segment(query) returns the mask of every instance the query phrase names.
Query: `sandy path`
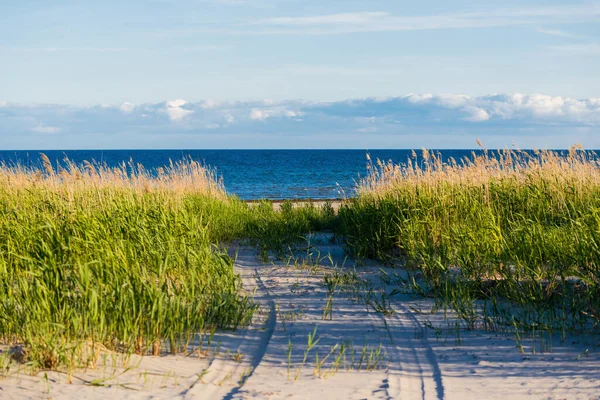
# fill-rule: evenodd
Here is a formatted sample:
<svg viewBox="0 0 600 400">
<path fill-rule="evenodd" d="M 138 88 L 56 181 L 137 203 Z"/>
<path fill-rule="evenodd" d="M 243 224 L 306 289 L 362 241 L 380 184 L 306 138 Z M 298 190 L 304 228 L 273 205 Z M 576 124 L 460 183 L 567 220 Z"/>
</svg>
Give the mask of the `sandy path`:
<svg viewBox="0 0 600 400">
<path fill-rule="evenodd" d="M 247 262 L 260 276 L 277 308 L 278 320 L 262 361 L 252 376 L 236 394 L 235 398 L 251 398 L 412 399 L 503 399 L 507 398 L 538 399 L 600 399 L 600 358 L 596 349 L 600 346 L 599 337 L 575 337 L 563 343 L 555 336 L 551 350 L 538 336 L 523 337 L 524 354 L 519 351 L 513 334 L 453 329 L 460 321 L 442 311 L 431 312 L 433 301 L 401 293 L 391 298 L 392 314 L 378 313 L 363 303 L 351 301 L 345 293 L 335 293 L 332 320 L 322 320 L 327 294 L 322 284 L 323 274 L 332 270 L 329 260 L 321 259 L 322 268 L 310 272 L 310 266 L 259 265 L 249 256 L 237 261 L 242 270 Z M 293 364 L 301 363 L 301 353 L 306 347 L 306 337 L 317 325 L 320 340 L 317 352 L 322 358 L 333 345 L 345 340 L 352 340 L 358 348 L 365 344 L 374 347 L 381 344 L 386 353 L 385 367 L 372 371 L 341 370 L 333 376 L 319 377 L 314 375 L 315 359 L 311 357 L 297 380 L 287 378 L 287 361 L 285 356 L 290 340 L 294 347 Z M 380 270 L 391 274 L 402 271 L 388 269 L 374 264 L 356 268 L 359 277 L 373 282 L 373 287 L 389 293 L 396 287 L 380 281 Z M 331 253 L 333 262 L 347 270 L 353 269 L 353 261 L 344 261 L 341 247 L 333 245 L 316 245 L 312 251 L 318 258 Z M 439 327 L 443 333 L 435 333 L 425 326 Z M 295 321 L 288 321 L 292 313 L 300 315 Z"/>
<path fill-rule="evenodd" d="M 512 334 L 454 329 L 458 320 L 442 312 L 431 312 L 433 301 L 402 293 L 389 298 L 386 312 L 381 312 L 372 301 L 365 301 L 370 295 L 390 292 L 398 287 L 381 276 L 403 273 L 375 264 L 355 266 L 353 261 L 345 260 L 342 248 L 336 245 L 317 244 L 288 262 L 260 263 L 251 249 L 237 249 L 235 267 L 243 281 L 245 290 L 252 292 L 259 308 L 250 327 L 233 332 L 217 332 L 209 345 L 204 338 L 191 344 L 192 351 L 186 356 L 133 357 L 126 370 L 117 361 L 101 368 L 76 373 L 70 384 L 63 373 L 49 372 L 31 376 L 19 373 L 0 380 L 0 398 L 93 399 L 117 398 L 242 399 L 486 399 L 524 398 L 543 399 L 600 399 L 600 341 L 598 337 L 575 337 L 565 342 L 555 339 L 550 346 L 534 335 L 523 338 L 524 353 L 519 352 Z M 356 277 L 367 284 L 354 291 L 352 285 L 336 287 L 331 293 L 324 283 L 325 274 L 354 272 Z M 319 342 L 307 354 L 308 337 L 314 333 Z M 334 360 L 343 344 L 347 350 L 336 365 Z M 326 243 L 326 238 L 314 238 L 316 243 Z M 326 312 L 326 304 L 331 304 L 331 313 Z M 318 369 L 317 359 L 323 364 Z"/>
<path fill-rule="evenodd" d="M 275 306 L 257 272 L 260 265 L 251 251 L 247 250 L 239 254 L 235 266 L 236 270 L 241 276 L 244 287 L 247 291 L 254 294 L 254 298 L 259 304 L 259 309 L 251 326 L 232 335 L 230 343 L 222 343 L 224 347 L 242 355 L 241 361 L 237 361 L 230 358 L 218 358 L 210 365 L 203 380 L 181 394 L 184 398 L 229 399 L 234 397 L 245 382 L 251 377 L 262 360 L 276 324 Z M 221 334 L 221 340 L 225 339 Z"/>
<path fill-rule="evenodd" d="M 340 372 L 325 379 L 315 376 L 315 355 L 326 356 L 333 346 L 345 340 L 352 340 L 362 345 L 363 341 L 376 345 L 380 344 L 381 332 L 373 324 L 379 321 L 370 317 L 363 306 L 342 300 L 335 302 L 332 320 L 323 320 L 323 301 L 326 296 L 325 291 L 320 285 L 322 272 L 311 272 L 305 267 L 295 268 L 280 264 L 271 265 L 257 264 L 250 252 L 238 258 L 238 269 L 250 268 L 254 270 L 258 280 L 263 283 L 276 307 L 279 317 L 273 334 L 267 346 L 263 360 L 241 390 L 237 393 L 236 398 L 330 398 L 334 399 L 371 398 L 385 386 L 385 372 L 377 371 L 362 374 L 358 372 Z M 307 348 L 307 338 L 317 326 L 318 346 L 309 355 L 306 364 L 300 369 L 304 352 Z M 291 369 L 287 359 L 287 354 L 290 342 L 293 348 Z M 355 385 L 347 385 L 346 374 L 354 375 Z M 388 396 L 375 396 L 383 399 Z"/>
<path fill-rule="evenodd" d="M 415 333 L 424 329 L 407 308 L 400 308 L 389 317 L 375 312 L 361 301 L 352 301 L 343 293 L 334 294 L 332 319 L 323 319 L 323 309 L 328 297 L 325 289 L 321 284 L 324 272 L 330 271 L 332 267 L 310 272 L 310 266 L 297 267 L 293 273 L 290 266 L 277 264 L 271 266 L 257 264 L 252 254 L 246 254 L 238 258 L 237 267 L 241 269 L 253 269 L 259 280 L 265 282 L 265 287 L 276 306 L 280 317 L 265 353 L 265 358 L 245 384 L 236 394 L 236 398 L 311 398 L 315 396 L 334 399 L 355 399 L 370 398 L 393 399 L 399 398 L 406 399 L 443 398 L 444 392 L 441 374 L 434 355 L 425 338 L 415 339 Z M 373 349 L 381 345 L 386 354 L 385 361 L 375 370 L 371 371 L 347 369 L 338 371 L 335 375 L 325 378 L 315 375 L 315 355 L 319 353 L 321 360 L 336 344 L 351 341 L 358 350 L 366 344 Z M 301 362 L 300 356 L 294 360 L 290 379 L 288 377 L 288 363 L 284 356 L 291 342 L 296 353 L 302 353 L 307 347 L 307 337 L 316 327 L 320 342 L 296 381 L 295 369 Z M 333 262 L 337 267 L 344 263 L 342 249 L 336 246 L 316 246 L 313 252 L 316 258 L 332 255 L 331 259 L 322 259 L 320 264 Z M 292 315 L 298 315 L 297 320 L 285 322 Z M 346 262 L 343 268 L 352 268 L 352 262 Z"/>
<path fill-rule="evenodd" d="M 399 363 L 399 368 L 390 370 L 389 390 L 390 398 L 394 399 L 403 398 L 411 399 L 444 398 L 444 389 L 442 375 L 435 355 L 429 344 L 428 340 L 422 333 L 424 329 L 409 309 L 395 302 L 395 312 L 388 316 L 381 316 L 385 321 L 393 351 L 393 358 Z"/>
</svg>

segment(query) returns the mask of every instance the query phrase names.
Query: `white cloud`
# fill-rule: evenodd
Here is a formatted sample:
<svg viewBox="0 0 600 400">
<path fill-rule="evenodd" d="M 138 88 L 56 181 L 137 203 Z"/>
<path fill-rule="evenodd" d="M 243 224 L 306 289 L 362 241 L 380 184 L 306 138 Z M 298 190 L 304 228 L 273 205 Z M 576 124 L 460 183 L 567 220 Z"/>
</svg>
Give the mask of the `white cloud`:
<svg viewBox="0 0 600 400">
<path fill-rule="evenodd" d="M 464 109 L 471 114 L 470 116 L 465 118 L 465 120 L 475 122 L 479 122 L 486 121 L 490 119 L 490 114 L 486 111 L 480 108 L 476 107 L 468 107 Z"/>
<path fill-rule="evenodd" d="M 512 95 L 494 96 L 479 99 L 479 103 L 489 111 L 491 115 L 499 117 L 503 119 L 513 119 L 522 118 L 528 115 L 536 119 L 542 120 L 551 120 L 577 122 L 592 124 L 600 123 L 600 103 L 595 98 L 585 99 L 577 99 L 558 96 L 551 96 L 539 94 L 526 95 L 517 93 Z"/>
<path fill-rule="evenodd" d="M 51 126 L 47 126 L 43 124 L 39 124 L 33 128 L 31 130 L 37 133 L 48 134 L 55 134 L 61 131 L 61 129 L 57 127 Z"/>
<path fill-rule="evenodd" d="M 130 123 L 135 124 L 136 119 L 147 118 L 157 119 L 166 114 L 170 121 L 187 120 L 191 129 L 196 124 L 203 126 L 213 124 L 239 126 L 254 121 L 277 120 L 281 123 L 301 117 L 306 121 L 331 121 L 335 118 L 342 117 L 349 120 L 360 118 L 389 118 L 405 122 L 436 123 L 464 121 L 471 122 L 497 121 L 502 122 L 516 121 L 529 124 L 564 123 L 573 123 L 589 125 L 600 125 L 600 98 L 579 99 L 561 96 L 513 93 L 482 96 L 471 96 L 460 94 L 411 94 L 399 97 L 354 99 L 332 102 L 309 102 L 298 100 L 276 101 L 235 101 L 221 102 L 210 100 L 191 102 L 182 99 L 170 100 L 163 103 L 135 105 L 126 102 L 116 106 L 100 106 L 82 107 L 59 105 L 0 103 L 5 116 L 10 115 L 46 122 L 50 126 L 61 126 L 72 117 L 76 121 L 106 121 L 115 124 Z"/>
<path fill-rule="evenodd" d="M 433 98 L 441 105 L 448 108 L 458 108 L 466 105 L 471 102 L 471 98 L 469 96 L 463 95 L 441 94 Z"/>
<path fill-rule="evenodd" d="M 413 94 L 395 97 L 354 99 L 330 102 L 309 102 L 297 100 L 266 102 L 262 100 L 216 102 L 208 101 L 188 102 L 181 99 L 137 105 L 90 106 L 82 107 L 65 105 L 1 103 L 0 114 L 0 139 L 16 148 L 33 148 L 34 134 L 60 134 L 53 137 L 52 147 L 86 147 L 85 142 L 107 147 L 131 146 L 134 138 L 141 148 L 145 146 L 145 137 L 160 141 L 164 147 L 172 147 L 171 137 L 179 136 L 213 135 L 224 138 L 231 134 L 251 138 L 257 136 L 283 138 L 287 135 L 313 137 L 316 142 L 356 144 L 342 139 L 367 132 L 369 137 L 397 136 L 426 134 L 443 137 L 462 134 L 507 136 L 507 144 L 512 141 L 521 144 L 520 137 L 538 135 L 542 141 L 549 135 L 571 135 L 573 142 L 585 139 L 579 133 L 586 132 L 587 138 L 596 138 L 600 147 L 600 98 L 579 99 L 561 96 L 515 93 L 484 96 L 471 96 L 459 94 Z M 223 141 L 219 146 L 229 146 Z"/>
<path fill-rule="evenodd" d="M 263 120 L 268 118 L 269 116 L 268 112 L 264 110 L 256 109 L 252 109 L 250 115 L 250 119 L 255 120 Z"/>
<path fill-rule="evenodd" d="M 180 99 L 176 99 L 174 100 L 170 100 L 166 102 L 166 105 L 169 107 L 174 107 L 172 108 L 180 107 L 188 103 L 186 100 Z"/>
<path fill-rule="evenodd" d="M 300 116 L 304 115 L 300 112 L 289 110 L 284 110 L 283 113 L 284 116 L 287 117 L 294 117 Z"/>
<path fill-rule="evenodd" d="M 181 107 L 188 104 L 186 100 L 180 99 L 173 100 L 167 101 L 165 107 L 165 111 L 171 121 L 181 121 L 186 117 L 193 113 L 193 111 Z"/>
<path fill-rule="evenodd" d="M 417 95 L 413 94 L 403 97 L 408 103 L 423 107 L 436 105 L 442 109 L 455 110 L 468 114 L 463 120 L 474 122 L 480 122 L 492 119 L 508 121 L 509 120 L 526 120 L 539 123 L 554 121 L 595 124 L 600 122 L 600 102 L 597 98 L 578 99 L 538 94 L 524 94 L 517 93 L 508 95 L 496 95 L 477 97 L 463 95 L 445 94 L 436 95 L 428 94 Z"/>
<path fill-rule="evenodd" d="M 123 102 L 121 106 L 120 107 L 121 112 L 122 112 L 125 114 L 129 114 L 134 110 L 135 106 L 134 104 L 127 102 Z"/>
<path fill-rule="evenodd" d="M 304 112 L 289 109 L 284 106 L 278 104 L 271 100 L 263 100 L 263 102 L 266 106 L 259 108 L 253 108 L 250 113 L 250 120 L 263 120 L 274 117 L 285 117 L 290 118 L 302 116 Z"/>
<path fill-rule="evenodd" d="M 202 101 L 200 105 L 202 109 L 212 109 L 217 107 L 222 104 L 222 103 L 216 100 L 211 99 L 207 99 L 203 101 Z"/>
<path fill-rule="evenodd" d="M 432 100 L 434 95 L 430 94 L 409 94 L 411 95 L 406 96 L 406 98 L 409 102 L 417 104 L 423 104 L 428 102 Z M 377 101 L 380 102 L 384 102 L 389 99 L 387 98 L 378 98 Z"/>
</svg>

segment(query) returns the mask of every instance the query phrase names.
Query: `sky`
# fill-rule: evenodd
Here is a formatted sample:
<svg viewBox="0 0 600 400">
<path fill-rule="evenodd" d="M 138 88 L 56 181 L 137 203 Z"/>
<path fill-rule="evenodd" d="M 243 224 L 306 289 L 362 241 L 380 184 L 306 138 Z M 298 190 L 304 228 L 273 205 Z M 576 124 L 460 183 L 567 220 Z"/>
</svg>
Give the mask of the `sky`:
<svg viewBox="0 0 600 400">
<path fill-rule="evenodd" d="M 477 137 L 487 148 L 565 148 L 580 141 L 587 148 L 600 148 L 600 1 L 433 0 L 411 1 L 385 0 L 133 0 L 125 1 L 45 0 L 0 1 L 0 149 L 167 148 L 474 148 Z"/>
</svg>

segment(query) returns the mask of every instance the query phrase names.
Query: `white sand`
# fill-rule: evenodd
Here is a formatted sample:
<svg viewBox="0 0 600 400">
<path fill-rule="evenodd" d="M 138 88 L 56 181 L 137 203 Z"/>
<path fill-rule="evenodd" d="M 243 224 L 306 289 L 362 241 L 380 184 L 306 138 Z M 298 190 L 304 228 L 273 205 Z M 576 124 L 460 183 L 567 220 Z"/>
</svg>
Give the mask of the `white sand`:
<svg viewBox="0 0 600 400">
<path fill-rule="evenodd" d="M 259 263 L 250 249 L 240 249 L 236 264 L 248 291 L 254 291 L 260 308 L 251 327 L 235 332 L 219 332 L 212 341 L 208 355 L 195 353 L 189 356 L 133 357 L 125 371 L 119 362 L 107 361 L 109 366 L 75 373 L 70 384 L 64 374 L 45 372 L 32 376 L 17 372 L 0 381 L 0 399 L 58 399 L 157 398 L 232 399 L 248 398 L 269 399 L 436 399 L 595 399 L 600 398 L 600 355 L 596 349 L 598 338 L 572 337 L 562 344 L 558 338 L 552 339 L 552 351 L 541 352 L 551 346 L 539 338 L 523 338 L 524 354 L 518 348 L 514 337 L 510 334 L 477 331 L 453 330 L 455 320 L 440 313 L 420 313 L 415 310 L 431 310 L 431 300 L 401 294 L 390 298 L 394 314 L 384 316 L 340 291 L 333 298 L 332 319 L 322 320 L 328 290 L 322 285 L 324 273 L 332 270 L 330 261 L 323 258 L 321 268 Z M 353 371 L 349 354 L 336 373 L 331 369 L 334 354 L 325 361 L 320 372 L 316 371 L 315 354 L 322 360 L 334 346 L 350 340 L 356 350 Z M 375 371 L 355 370 L 364 345 L 373 350 L 380 345 L 387 355 Z M 312 252 L 312 259 L 330 254 L 334 264 L 352 269 L 352 261 L 344 262 L 341 247 L 333 245 L 320 245 L 315 247 L 320 253 Z M 382 285 L 380 265 L 356 267 L 360 277 L 370 279 L 375 289 Z M 300 369 L 309 334 L 316 325 L 319 342 L 309 354 L 307 363 Z M 436 331 L 426 328 L 427 324 L 448 329 Z M 289 342 L 292 346 L 291 369 L 288 362 Z M 383 268 L 390 274 L 397 271 Z"/>
</svg>

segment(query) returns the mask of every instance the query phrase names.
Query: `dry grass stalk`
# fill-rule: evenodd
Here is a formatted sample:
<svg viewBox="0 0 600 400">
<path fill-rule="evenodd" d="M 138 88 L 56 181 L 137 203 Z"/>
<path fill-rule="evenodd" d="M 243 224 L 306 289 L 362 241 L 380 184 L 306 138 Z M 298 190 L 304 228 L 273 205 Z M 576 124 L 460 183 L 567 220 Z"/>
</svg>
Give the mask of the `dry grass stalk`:
<svg viewBox="0 0 600 400">
<path fill-rule="evenodd" d="M 79 165 L 66 159 L 57 174 L 46 154 L 40 154 L 43 169 L 18 165 L 0 164 L 0 186 L 6 190 L 16 190 L 34 187 L 56 191 L 70 192 L 89 189 L 99 190 L 108 189 L 132 189 L 140 193 L 159 192 L 164 192 L 184 194 L 201 194 L 226 200 L 226 193 L 221 179 L 217 178 L 216 173 L 197 162 L 189 159 L 171 163 L 167 168 L 161 168 L 155 173 L 146 169 L 140 164 L 135 164 L 131 161 L 112 168 L 107 165 L 86 161 Z"/>
<path fill-rule="evenodd" d="M 457 162 L 453 159 L 443 162 L 440 155 L 423 149 L 422 160 L 417 160 L 416 153 L 413 152 L 413 160 L 409 159 L 405 164 L 395 164 L 378 160 L 369 167 L 369 175 L 358 184 L 358 195 L 367 195 L 379 198 L 389 195 L 399 188 L 424 190 L 442 185 L 484 186 L 494 182 L 509 180 L 519 185 L 524 185 L 533 180 L 547 181 L 549 187 L 561 192 L 565 186 L 580 188 L 584 193 L 586 187 L 600 178 L 600 165 L 594 154 L 582 151 L 583 147 L 579 144 L 571 147 L 566 156 L 547 150 L 537 150 L 532 153 L 516 150 L 503 150 L 493 155 L 484 150 L 481 156 L 473 152 L 472 156 Z"/>
</svg>

